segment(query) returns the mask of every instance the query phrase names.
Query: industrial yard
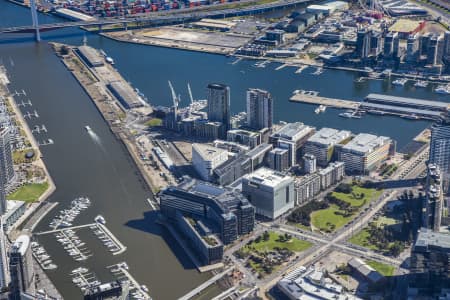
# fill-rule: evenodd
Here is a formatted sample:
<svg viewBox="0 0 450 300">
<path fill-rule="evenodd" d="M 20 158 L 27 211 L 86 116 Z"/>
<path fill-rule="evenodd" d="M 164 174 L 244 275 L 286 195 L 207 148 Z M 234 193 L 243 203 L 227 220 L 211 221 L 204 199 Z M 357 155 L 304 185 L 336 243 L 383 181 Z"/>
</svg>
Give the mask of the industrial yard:
<svg viewBox="0 0 450 300">
<path fill-rule="evenodd" d="M 237 19 L 221 20 L 203 19 L 197 22 L 189 23 L 184 25 L 168 26 L 161 27 L 105 33 L 105 35 L 111 38 L 123 41 L 166 47 L 177 48 L 195 51 L 224 54 L 233 54 L 238 48 L 243 46 L 256 36 L 259 31 L 257 28 L 268 26 L 250 18 L 246 19 Z"/>
<path fill-rule="evenodd" d="M 167 27 L 162 27 L 155 29 L 147 29 L 122 32 L 116 32 L 108 33 L 107 36 L 119 40 L 138 43 L 166 47 L 178 48 L 196 51 L 224 54 L 229 54 L 234 52 L 239 47 L 248 42 L 251 38 L 250 36 L 234 33 L 210 32 L 184 28 L 180 27 L 171 26 Z"/>
</svg>

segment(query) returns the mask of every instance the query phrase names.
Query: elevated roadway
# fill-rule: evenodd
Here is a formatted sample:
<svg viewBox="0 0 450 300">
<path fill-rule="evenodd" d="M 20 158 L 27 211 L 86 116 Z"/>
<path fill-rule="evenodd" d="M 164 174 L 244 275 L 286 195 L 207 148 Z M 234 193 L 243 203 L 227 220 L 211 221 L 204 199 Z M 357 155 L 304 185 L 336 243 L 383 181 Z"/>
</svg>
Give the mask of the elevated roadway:
<svg viewBox="0 0 450 300">
<path fill-rule="evenodd" d="M 132 24 L 136 24 L 139 26 L 161 26 L 175 24 L 179 24 L 185 22 L 191 22 L 199 20 L 203 18 L 225 18 L 248 15 L 255 14 L 259 14 L 274 10 L 293 7 L 303 3 L 311 2 L 313 0 L 283 0 L 275 2 L 251 6 L 243 8 L 238 8 L 222 9 L 207 11 L 194 11 L 190 10 L 180 13 L 171 13 L 165 12 L 157 13 L 153 13 L 147 16 L 142 16 L 134 18 L 118 19 L 120 18 L 105 18 L 92 21 L 65 22 L 46 24 L 39 24 L 39 31 L 55 30 L 55 29 L 84 26 L 85 27 L 100 27 L 99 31 L 103 26 L 120 24 L 125 27 Z M 32 24 L 27 26 L 7 27 L 0 28 L 0 33 L 15 33 L 34 32 L 35 28 Z"/>
</svg>

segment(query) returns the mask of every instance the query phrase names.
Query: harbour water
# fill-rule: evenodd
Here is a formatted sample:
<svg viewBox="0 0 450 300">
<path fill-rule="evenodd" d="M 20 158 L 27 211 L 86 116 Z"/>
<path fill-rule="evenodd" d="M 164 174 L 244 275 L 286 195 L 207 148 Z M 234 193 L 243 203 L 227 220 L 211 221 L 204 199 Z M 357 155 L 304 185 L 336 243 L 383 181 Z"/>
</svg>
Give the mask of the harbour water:
<svg viewBox="0 0 450 300">
<path fill-rule="evenodd" d="M 182 103 L 188 104 L 187 85 L 189 81 L 195 98 L 204 98 L 206 94 L 206 85 L 213 81 L 222 82 L 231 86 L 232 112 L 245 110 L 245 90 L 251 86 L 269 90 L 274 96 L 275 120 L 300 121 L 320 128 L 324 126 L 349 129 L 355 132 L 367 132 L 391 136 L 396 139 L 400 148 L 430 123 L 425 121 L 410 121 L 392 117 L 366 116 L 361 119 L 346 119 L 338 116 L 339 110 L 329 109 L 323 114 L 314 114 L 315 106 L 288 102 L 293 91 L 299 89 L 319 91 L 321 96 L 360 100 L 371 92 L 438 100 L 450 102 L 450 96 L 434 94 L 431 86 L 425 89 L 416 89 L 411 82 L 404 87 L 393 86 L 386 80 L 353 83 L 360 75 L 345 71 L 327 70 L 319 77 L 311 74 L 316 69 L 308 68 L 300 74 L 295 73 L 296 68 L 288 67 L 275 71 L 277 64 L 269 64 L 264 68 L 255 68 L 253 61 L 242 61 L 233 65 L 234 58 L 216 55 L 122 43 L 76 29 L 65 29 L 42 34 L 43 42 L 35 45 L 32 35 L 0 35 L 0 60 L 7 68 L 12 84 L 11 89 L 25 90 L 41 118 L 30 120 L 30 126 L 45 124 L 48 131 L 46 136 L 56 143 L 42 148 L 44 159 L 55 182 L 57 189 L 50 200 L 60 202 L 60 207 L 44 219 L 36 231 L 48 230 L 48 224 L 55 214 L 77 196 L 88 196 L 92 201 L 92 206 L 77 217 L 76 224 L 91 223 L 96 215 L 101 214 L 106 218 L 108 228 L 128 247 L 125 253 L 114 257 L 103 251 L 102 245 L 98 244 L 98 249 L 92 249 L 96 255 L 81 264 L 96 273 L 101 280 L 110 280 L 105 266 L 127 260 L 130 271 L 139 282 L 148 286 L 153 299 L 173 299 L 182 295 L 208 278 L 209 274 L 199 274 L 174 240 L 154 222 L 155 216 L 145 199 L 150 195 L 125 149 L 113 136 L 92 103 L 79 85 L 53 53 L 46 41 L 55 41 L 79 45 L 85 35 L 89 45 L 102 49 L 115 60 L 117 69 L 154 104 L 169 105 L 171 100 L 166 80 L 171 80 L 182 99 Z M 68 275 L 71 270 L 81 265 L 71 259 L 51 235 L 40 240 L 59 267 L 48 274 L 66 299 L 79 299 L 79 291 L 71 281 Z M 30 24 L 31 17 L 27 9 L 0 0 L 0 27 Z M 80 233 L 80 238 L 96 246 L 95 236 Z M 42 22 L 62 21 L 52 16 L 39 15 Z M 90 126 L 98 138 L 94 139 L 83 129 L 86 124 Z M 205 299 L 216 293 L 218 289 L 212 288 Z"/>
</svg>

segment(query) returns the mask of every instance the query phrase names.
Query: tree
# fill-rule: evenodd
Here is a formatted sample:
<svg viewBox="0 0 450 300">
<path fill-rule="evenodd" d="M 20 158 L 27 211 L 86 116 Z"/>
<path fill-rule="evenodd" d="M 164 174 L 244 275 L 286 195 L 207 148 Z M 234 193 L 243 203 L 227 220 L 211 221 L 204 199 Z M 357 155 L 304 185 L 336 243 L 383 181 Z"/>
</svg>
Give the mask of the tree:
<svg viewBox="0 0 450 300">
<path fill-rule="evenodd" d="M 392 256 L 397 257 L 403 251 L 403 247 L 400 243 L 396 241 L 393 245 L 390 246 L 389 251 Z"/>
<path fill-rule="evenodd" d="M 263 235 L 263 239 L 264 241 L 268 241 L 270 238 L 270 233 L 269 235 L 268 231 L 264 231 Z"/>
<path fill-rule="evenodd" d="M 337 192 L 348 194 L 352 192 L 352 186 L 350 184 L 344 183 L 342 183 L 338 185 L 335 189 L 336 193 Z"/>
<path fill-rule="evenodd" d="M 66 55 L 69 54 L 70 48 L 65 45 L 64 44 L 61 48 L 61 53 L 62 55 Z"/>
</svg>

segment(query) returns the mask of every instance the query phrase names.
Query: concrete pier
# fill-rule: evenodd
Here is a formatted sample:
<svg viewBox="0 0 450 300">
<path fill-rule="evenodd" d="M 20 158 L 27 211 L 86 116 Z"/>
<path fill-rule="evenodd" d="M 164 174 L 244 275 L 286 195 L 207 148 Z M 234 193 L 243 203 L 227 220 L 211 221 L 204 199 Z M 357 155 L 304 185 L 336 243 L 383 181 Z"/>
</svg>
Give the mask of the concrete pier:
<svg viewBox="0 0 450 300">
<path fill-rule="evenodd" d="M 353 109 L 355 110 L 359 108 L 360 102 L 332 98 L 328 98 L 309 94 L 295 93 L 290 99 L 290 101 L 295 102 L 300 102 L 310 104 L 320 105 L 324 105 L 328 107 L 331 107 L 343 109 Z"/>
<path fill-rule="evenodd" d="M 111 240 L 121 249 L 112 253 L 114 254 L 112 255 L 117 255 L 123 253 L 125 250 L 126 252 L 127 247 L 120 242 L 114 235 L 105 225 L 98 223 L 97 222 L 97 227 L 101 228 L 102 231 L 106 233 Z"/>
</svg>

